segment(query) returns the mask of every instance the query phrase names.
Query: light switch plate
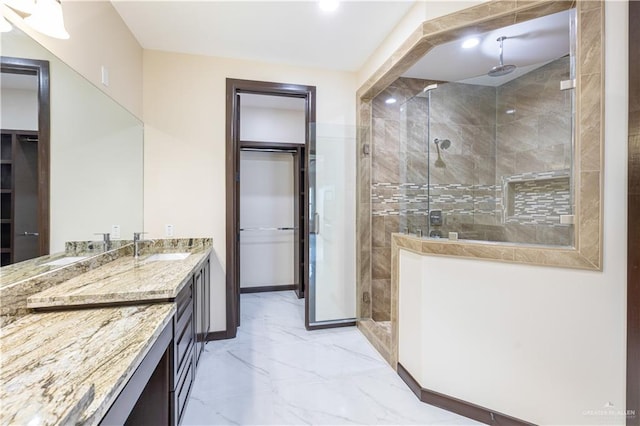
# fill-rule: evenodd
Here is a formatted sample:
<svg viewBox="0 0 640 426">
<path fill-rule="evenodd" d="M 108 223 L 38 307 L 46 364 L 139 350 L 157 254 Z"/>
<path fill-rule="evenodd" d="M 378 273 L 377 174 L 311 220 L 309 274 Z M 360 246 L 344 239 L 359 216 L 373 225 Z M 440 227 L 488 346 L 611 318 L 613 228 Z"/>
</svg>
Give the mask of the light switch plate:
<svg viewBox="0 0 640 426">
<path fill-rule="evenodd" d="M 174 226 L 171 224 L 166 224 L 165 227 L 165 236 L 169 237 L 173 237 L 174 235 Z"/>
<path fill-rule="evenodd" d="M 109 85 L 109 69 L 105 66 L 103 65 L 101 68 L 101 81 L 104 86 L 108 87 Z"/>
<path fill-rule="evenodd" d="M 120 225 L 112 225 L 111 230 L 111 238 L 114 239 L 120 239 L 121 237 L 121 230 Z"/>
</svg>

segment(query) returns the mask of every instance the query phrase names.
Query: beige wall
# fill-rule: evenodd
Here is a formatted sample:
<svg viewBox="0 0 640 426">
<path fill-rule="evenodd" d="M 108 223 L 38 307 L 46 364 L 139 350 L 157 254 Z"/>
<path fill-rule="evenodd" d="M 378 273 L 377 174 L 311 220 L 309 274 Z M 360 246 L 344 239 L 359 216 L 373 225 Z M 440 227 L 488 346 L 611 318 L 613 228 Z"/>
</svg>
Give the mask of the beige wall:
<svg viewBox="0 0 640 426">
<path fill-rule="evenodd" d="M 15 25 L 49 50 L 55 55 L 138 117 L 142 118 L 142 48 L 126 26 L 109 1 L 91 0 L 63 1 L 62 4 L 66 29 L 70 35 L 69 40 L 60 40 L 49 37 L 32 30 L 14 13 L 4 5 L 2 6 L 3 14 Z M 108 68 L 110 82 L 108 87 L 101 84 L 101 68 L 104 64 Z"/>
<path fill-rule="evenodd" d="M 627 80 L 627 2 L 606 2 L 605 18 L 606 38 L 605 109 L 604 266 L 602 272 L 508 264 L 475 260 L 425 256 L 421 258 L 402 252 L 400 259 L 400 338 L 399 359 L 424 387 L 538 424 L 624 424 L 625 395 L 627 198 L 626 185 Z M 407 309 L 415 312 L 410 318 Z M 418 296 L 422 303 L 414 303 Z"/>
<path fill-rule="evenodd" d="M 224 329 L 225 307 L 224 273 L 225 247 L 225 78 L 235 78 L 312 85 L 317 86 L 317 121 L 322 124 L 353 125 L 355 121 L 355 98 L 356 82 L 354 73 L 327 71 L 231 59 L 151 51 L 144 51 L 145 191 L 145 228 L 151 238 L 164 235 L 164 224 L 173 224 L 176 236 L 211 236 L 218 261 L 214 266 L 212 276 L 213 330 Z"/>
</svg>

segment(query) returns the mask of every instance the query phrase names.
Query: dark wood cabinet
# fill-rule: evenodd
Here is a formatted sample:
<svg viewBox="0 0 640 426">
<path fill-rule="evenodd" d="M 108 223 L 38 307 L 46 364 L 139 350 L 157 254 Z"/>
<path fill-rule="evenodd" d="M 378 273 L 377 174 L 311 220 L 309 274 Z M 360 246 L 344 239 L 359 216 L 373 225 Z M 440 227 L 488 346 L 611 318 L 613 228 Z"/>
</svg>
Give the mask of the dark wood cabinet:
<svg viewBox="0 0 640 426">
<path fill-rule="evenodd" d="M 201 354 L 204 350 L 210 328 L 210 262 L 208 258 L 195 274 L 195 279 L 194 283 L 196 295 L 194 302 L 195 323 L 196 331 L 196 346 L 194 355 L 195 357 L 196 365 L 199 363 Z"/>
<path fill-rule="evenodd" d="M 174 347 L 174 356 L 175 386 L 172 397 L 174 424 L 180 424 L 195 377 L 197 367 L 206 342 L 210 326 L 210 258 L 208 258 L 194 271 L 188 283 L 175 299 L 176 305 Z"/>
<path fill-rule="evenodd" d="M 126 424 L 177 425 L 181 423 L 192 388 L 198 363 L 205 344 L 210 327 L 210 257 L 208 257 L 189 275 L 185 286 L 175 298 L 176 310 L 173 320 L 166 327 L 108 412 L 101 421 L 102 425 Z"/>
</svg>

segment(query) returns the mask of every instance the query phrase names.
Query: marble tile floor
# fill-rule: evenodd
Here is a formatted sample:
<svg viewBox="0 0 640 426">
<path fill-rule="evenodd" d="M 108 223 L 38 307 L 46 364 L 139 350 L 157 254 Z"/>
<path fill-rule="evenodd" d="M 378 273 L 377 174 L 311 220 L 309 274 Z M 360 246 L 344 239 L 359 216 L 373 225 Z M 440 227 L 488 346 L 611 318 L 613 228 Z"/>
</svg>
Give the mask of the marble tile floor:
<svg viewBox="0 0 640 426">
<path fill-rule="evenodd" d="M 437 425 L 466 425 L 479 424 L 471 420 L 420 402 L 404 383 L 355 327 L 329 329 L 309 332 L 304 329 L 304 301 L 296 298 L 293 292 L 242 294 L 241 299 L 241 325 L 236 339 L 209 342 L 206 346 L 183 420 L 182 425 L 326 425 L 349 424 L 363 425 L 402 424 Z"/>
</svg>

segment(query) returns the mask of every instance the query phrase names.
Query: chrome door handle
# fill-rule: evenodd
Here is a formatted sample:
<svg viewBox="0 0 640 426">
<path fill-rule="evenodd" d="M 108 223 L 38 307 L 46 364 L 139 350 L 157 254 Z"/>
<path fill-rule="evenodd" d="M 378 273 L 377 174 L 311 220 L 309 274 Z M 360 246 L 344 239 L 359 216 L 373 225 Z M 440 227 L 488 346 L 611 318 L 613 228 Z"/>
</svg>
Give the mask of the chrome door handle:
<svg viewBox="0 0 640 426">
<path fill-rule="evenodd" d="M 39 233 L 37 232 L 26 232 L 26 231 L 22 234 L 20 235 L 27 236 L 39 236 Z"/>
<path fill-rule="evenodd" d="M 313 218 L 313 224 L 311 234 L 319 235 L 318 234 L 320 233 L 320 218 L 319 213 L 315 212 Z"/>
</svg>

